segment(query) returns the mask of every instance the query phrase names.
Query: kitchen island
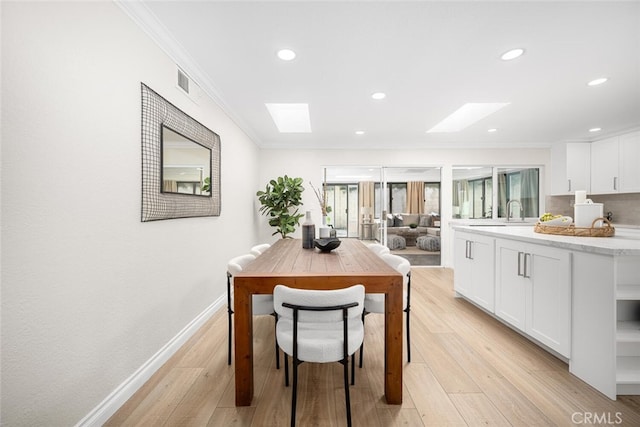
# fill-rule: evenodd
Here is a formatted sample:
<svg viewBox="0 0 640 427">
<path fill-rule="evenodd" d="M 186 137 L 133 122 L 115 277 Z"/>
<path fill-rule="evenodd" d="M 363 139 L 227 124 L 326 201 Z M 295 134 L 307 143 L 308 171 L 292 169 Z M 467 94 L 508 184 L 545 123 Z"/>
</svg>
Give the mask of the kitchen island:
<svg viewBox="0 0 640 427">
<path fill-rule="evenodd" d="M 531 224 L 519 226 L 454 226 L 454 288 L 457 296 L 467 299 L 568 363 L 569 371 L 612 399 L 619 394 L 640 394 L 640 230 L 616 228 L 615 237 L 573 237 L 535 233 Z"/>
</svg>

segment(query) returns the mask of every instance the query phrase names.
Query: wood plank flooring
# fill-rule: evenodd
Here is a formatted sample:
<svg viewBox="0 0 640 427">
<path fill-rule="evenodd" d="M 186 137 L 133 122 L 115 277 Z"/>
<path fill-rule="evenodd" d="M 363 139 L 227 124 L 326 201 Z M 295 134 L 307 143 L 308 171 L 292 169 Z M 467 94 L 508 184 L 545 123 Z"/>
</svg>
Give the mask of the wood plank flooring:
<svg viewBox="0 0 640 427">
<path fill-rule="evenodd" d="M 351 387 L 353 426 L 427 426 L 464 425 L 530 426 L 609 425 L 640 426 L 640 396 L 622 396 L 612 401 L 569 373 L 567 365 L 464 300 L 453 298 L 453 273 L 449 268 L 414 268 L 412 275 L 412 307 L 411 316 L 412 362 L 404 365 L 404 401 L 402 405 L 387 405 L 384 400 L 383 367 L 384 318 L 373 313 L 366 317 L 364 367 L 356 371 L 356 385 Z M 269 316 L 254 317 L 255 395 L 252 407 L 234 407 L 234 367 L 227 365 L 226 343 L 227 323 L 225 312 L 221 311 L 211 318 L 105 425 L 110 426 L 289 426 L 291 390 L 284 387 L 284 369 L 276 370 L 274 356 L 273 318 Z M 297 426 L 342 426 L 346 424 L 341 364 L 304 364 L 300 366 Z"/>
</svg>

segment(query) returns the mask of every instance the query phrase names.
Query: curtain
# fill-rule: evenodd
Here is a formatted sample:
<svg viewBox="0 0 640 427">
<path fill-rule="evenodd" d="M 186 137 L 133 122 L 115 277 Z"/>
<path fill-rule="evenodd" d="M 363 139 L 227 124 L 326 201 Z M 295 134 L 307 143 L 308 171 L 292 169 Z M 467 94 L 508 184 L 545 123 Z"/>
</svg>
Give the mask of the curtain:
<svg viewBox="0 0 640 427">
<path fill-rule="evenodd" d="M 465 179 L 461 180 L 457 180 L 453 182 L 453 189 L 452 198 L 453 212 L 454 218 L 468 218 L 469 214 L 469 200 L 470 196 L 469 185 L 469 181 Z"/>
<path fill-rule="evenodd" d="M 358 223 L 361 224 L 364 218 L 368 219 L 373 217 L 374 213 L 374 197 L 375 183 L 371 181 L 372 182 L 360 182 L 358 185 L 358 205 L 360 209 L 360 214 L 358 217 Z"/>
<path fill-rule="evenodd" d="M 521 199 L 520 201 L 526 217 L 537 217 L 539 213 L 538 208 L 539 197 L 538 192 L 538 169 L 532 168 L 530 169 L 526 169 L 520 172 L 521 178 Z"/>
<path fill-rule="evenodd" d="M 507 179 L 505 173 L 499 173 L 498 176 L 498 218 L 506 218 L 507 212 L 506 214 L 507 196 Z"/>
<path fill-rule="evenodd" d="M 414 214 L 420 214 L 424 213 L 424 182 L 420 181 L 412 181 L 407 183 L 407 213 Z"/>
<path fill-rule="evenodd" d="M 163 183 L 163 192 L 167 192 L 176 193 L 178 192 L 177 183 L 177 181 L 171 180 L 164 180 Z"/>
</svg>

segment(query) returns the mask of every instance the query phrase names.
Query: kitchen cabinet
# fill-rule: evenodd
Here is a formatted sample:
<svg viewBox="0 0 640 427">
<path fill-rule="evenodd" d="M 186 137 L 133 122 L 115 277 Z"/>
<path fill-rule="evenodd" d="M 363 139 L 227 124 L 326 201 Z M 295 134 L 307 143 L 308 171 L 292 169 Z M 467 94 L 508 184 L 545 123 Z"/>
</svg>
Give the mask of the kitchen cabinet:
<svg viewBox="0 0 640 427">
<path fill-rule="evenodd" d="M 617 228 L 614 238 L 561 236 L 536 233 L 531 226 L 453 226 L 456 239 L 454 282 L 471 274 L 476 270 L 466 269 L 460 259 L 465 259 L 467 241 L 489 238 L 494 240 L 495 310 L 491 314 L 556 355 L 567 359 L 570 372 L 613 400 L 619 395 L 640 395 L 640 230 Z M 456 284 L 457 292 L 467 298 L 466 294 L 473 295 L 466 281 Z M 457 278 L 459 264 L 462 274 Z"/>
<path fill-rule="evenodd" d="M 493 314 L 494 311 L 494 287 L 494 265 L 494 243 L 495 239 L 488 237 L 463 232 L 455 231 L 454 240 L 454 291 Z"/>
<path fill-rule="evenodd" d="M 572 329 L 572 357 L 570 363 L 570 371 L 612 399 L 616 399 L 616 395 L 640 395 L 640 256 L 607 256 L 579 252 L 574 255 L 574 324 L 581 326 Z"/>
<path fill-rule="evenodd" d="M 560 143 L 553 146 L 551 152 L 551 161 L 552 195 L 561 195 L 574 194 L 576 190 L 585 190 L 588 194 L 591 190 L 591 144 L 584 142 Z"/>
<path fill-rule="evenodd" d="M 496 239 L 495 315 L 566 358 L 570 353 L 571 303 L 571 255 L 569 251 L 541 245 L 529 244 L 514 240 Z"/>
<path fill-rule="evenodd" d="M 619 163 L 620 185 L 620 192 L 628 193 L 633 192 L 640 192 L 640 169 L 638 166 L 640 163 L 640 131 L 619 136 Z"/>
<path fill-rule="evenodd" d="M 640 161 L 640 131 L 593 142 L 591 146 L 591 156 L 593 160 L 591 164 L 591 193 L 596 194 L 640 192 L 640 170 L 637 166 Z"/>
<path fill-rule="evenodd" d="M 591 193 L 596 194 L 617 193 L 619 188 L 618 179 L 618 168 L 619 154 L 618 137 L 603 139 L 605 140 L 596 141 L 591 144 L 591 156 L 593 160 L 591 167 Z"/>
</svg>

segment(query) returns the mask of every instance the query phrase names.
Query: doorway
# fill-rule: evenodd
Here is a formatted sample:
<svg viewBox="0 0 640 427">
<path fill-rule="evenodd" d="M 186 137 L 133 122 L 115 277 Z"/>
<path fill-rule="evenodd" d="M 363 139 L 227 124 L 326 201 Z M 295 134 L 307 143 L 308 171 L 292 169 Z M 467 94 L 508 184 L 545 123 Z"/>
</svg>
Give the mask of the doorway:
<svg viewBox="0 0 640 427">
<path fill-rule="evenodd" d="M 388 246 L 395 246 L 391 243 L 404 240 L 404 247 L 392 248 L 392 252 L 409 260 L 412 265 L 441 265 L 439 224 L 440 224 L 440 201 L 441 167 L 352 167 L 334 166 L 324 168 L 324 179 L 327 201 L 332 210 L 328 217 L 328 223 L 336 229 L 337 236 L 341 238 L 358 238 L 367 243 L 378 243 Z M 424 243 L 428 235 L 431 245 L 422 244 L 418 245 L 418 238 L 423 237 L 419 242 Z M 406 224 L 401 222 L 404 215 Z"/>
<path fill-rule="evenodd" d="M 350 237 L 359 238 L 358 225 L 358 188 L 357 184 L 339 183 L 327 183 L 325 188 L 327 196 L 327 204 L 332 207 L 332 212 L 328 216 L 328 222 L 336 231 L 337 237 Z"/>
</svg>

